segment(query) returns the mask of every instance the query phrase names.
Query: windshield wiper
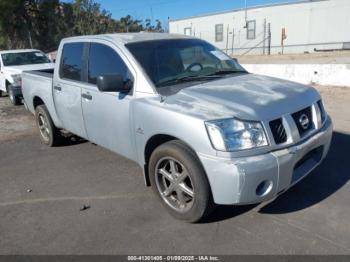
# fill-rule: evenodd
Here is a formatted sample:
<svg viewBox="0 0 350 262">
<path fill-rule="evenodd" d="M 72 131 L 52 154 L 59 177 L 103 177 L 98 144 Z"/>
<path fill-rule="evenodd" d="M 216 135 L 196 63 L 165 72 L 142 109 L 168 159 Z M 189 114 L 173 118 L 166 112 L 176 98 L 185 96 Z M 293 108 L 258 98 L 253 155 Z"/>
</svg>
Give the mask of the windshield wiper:
<svg viewBox="0 0 350 262">
<path fill-rule="evenodd" d="M 242 73 L 247 73 L 247 71 L 243 70 L 219 70 L 209 75 L 210 76 L 223 75 L 227 74 Z"/>
<path fill-rule="evenodd" d="M 185 82 L 196 81 L 206 80 L 208 79 L 217 78 L 217 76 L 213 75 L 192 75 L 188 76 L 184 76 L 178 77 L 163 81 L 160 82 L 156 85 L 159 87 Z"/>
</svg>

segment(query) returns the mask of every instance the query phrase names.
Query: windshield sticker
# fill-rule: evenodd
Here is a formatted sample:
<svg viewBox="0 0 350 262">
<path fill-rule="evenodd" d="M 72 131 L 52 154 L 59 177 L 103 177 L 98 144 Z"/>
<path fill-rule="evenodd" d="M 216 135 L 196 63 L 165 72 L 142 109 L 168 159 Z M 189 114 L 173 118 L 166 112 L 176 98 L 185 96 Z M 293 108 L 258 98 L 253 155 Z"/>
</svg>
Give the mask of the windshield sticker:
<svg viewBox="0 0 350 262">
<path fill-rule="evenodd" d="M 219 59 L 223 61 L 225 60 L 229 60 L 233 59 L 224 53 L 218 50 L 213 50 L 215 51 L 211 51 L 211 55 L 212 54 Z"/>
<path fill-rule="evenodd" d="M 39 57 L 43 57 L 45 56 L 41 53 L 35 53 L 35 56 Z"/>
</svg>

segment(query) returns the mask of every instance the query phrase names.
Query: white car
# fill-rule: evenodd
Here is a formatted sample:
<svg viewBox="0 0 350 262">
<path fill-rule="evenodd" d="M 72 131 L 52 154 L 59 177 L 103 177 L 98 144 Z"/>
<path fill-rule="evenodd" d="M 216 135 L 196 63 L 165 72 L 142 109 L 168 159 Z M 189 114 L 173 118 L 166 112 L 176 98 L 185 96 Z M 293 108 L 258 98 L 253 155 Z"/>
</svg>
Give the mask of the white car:
<svg viewBox="0 0 350 262">
<path fill-rule="evenodd" d="M 7 92 L 12 103 L 12 104 L 17 105 L 21 103 L 22 94 L 21 87 L 21 74 L 23 71 L 44 70 L 53 70 L 54 65 L 47 57 L 42 51 L 33 49 L 24 49 L 22 50 L 12 50 L 0 51 L 0 95 L 1 97 L 3 92 Z"/>
</svg>

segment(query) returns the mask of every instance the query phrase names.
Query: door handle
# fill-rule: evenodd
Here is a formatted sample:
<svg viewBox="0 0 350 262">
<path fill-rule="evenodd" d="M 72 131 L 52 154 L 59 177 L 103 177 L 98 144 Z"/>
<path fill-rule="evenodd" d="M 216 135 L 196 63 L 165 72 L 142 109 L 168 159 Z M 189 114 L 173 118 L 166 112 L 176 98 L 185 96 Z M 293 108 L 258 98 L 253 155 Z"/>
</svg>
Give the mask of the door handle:
<svg viewBox="0 0 350 262">
<path fill-rule="evenodd" d="M 89 100 L 92 100 L 92 96 L 90 94 L 84 93 L 82 94 L 82 98 Z"/>
<path fill-rule="evenodd" d="M 62 88 L 59 86 L 54 86 L 54 89 L 58 91 L 62 91 Z"/>
</svg>

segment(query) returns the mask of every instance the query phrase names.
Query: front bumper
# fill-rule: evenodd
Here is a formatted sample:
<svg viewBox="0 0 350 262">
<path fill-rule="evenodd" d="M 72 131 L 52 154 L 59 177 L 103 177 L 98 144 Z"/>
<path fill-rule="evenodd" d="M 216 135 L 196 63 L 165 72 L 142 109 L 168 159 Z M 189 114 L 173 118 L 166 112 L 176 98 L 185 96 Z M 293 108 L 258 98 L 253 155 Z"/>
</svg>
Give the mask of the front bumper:
<svg viewBox="0 0 350 262">
<path fill-rule="evenodd" d="M 240 205 L 258 203 L 272 199 L 298 182 L 307 175 L 320 164 L 327 154 L 331 143 L 333 127 L 329 116 L 328 119 L 320 130 L 311 137 L 299 144 L 294 145 L 284 149 L 260 155 L 233 159 L 227 159 L 215 157 L 210 157 L 199 154 L 199 157 L 207 174 L 215 203 L 220 204 L 233 204 Z"/>
</svg>

